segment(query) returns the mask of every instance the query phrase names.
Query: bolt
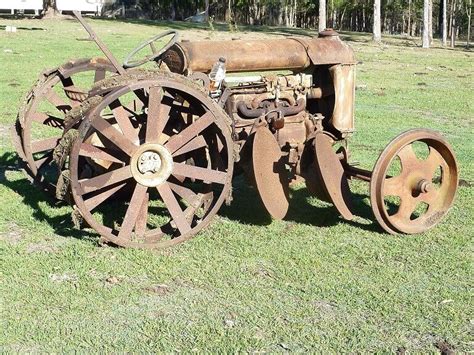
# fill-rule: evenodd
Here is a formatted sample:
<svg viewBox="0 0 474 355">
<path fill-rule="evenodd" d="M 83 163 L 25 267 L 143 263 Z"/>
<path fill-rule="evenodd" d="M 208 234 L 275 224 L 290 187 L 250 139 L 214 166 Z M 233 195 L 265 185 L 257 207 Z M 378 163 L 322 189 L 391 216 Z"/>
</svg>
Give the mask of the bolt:
<svg viewBox="0 0 474 355">
<path fill-rule="evenodd" d="M 433 190 L 433 185 L 431 182 L 424 179 L 423 179 L 418 182 L 418 186 L 417 187 L 421 194 L 422 193 L 427 193 Z"/>
</svg>

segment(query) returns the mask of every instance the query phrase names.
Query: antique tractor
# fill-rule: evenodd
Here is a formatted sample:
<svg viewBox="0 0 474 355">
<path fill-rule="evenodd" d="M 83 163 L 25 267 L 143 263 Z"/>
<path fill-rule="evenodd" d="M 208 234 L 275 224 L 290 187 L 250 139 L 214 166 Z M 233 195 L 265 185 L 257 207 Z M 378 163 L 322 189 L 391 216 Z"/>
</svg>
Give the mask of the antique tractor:
<svg viewBox="0 0 474 355">
<path fill-rule="evenodd" d="M 318 37 L 244 41 L 179 42 L 174 30 L 155 37 L 136 48 L 122 66 L 80 15 L 76 16 L 106 57 L 71 61 L 56 69 L 44 72 L 25 100 L 15 127 L 15 146 L 32 180 L 74 206 L 73 219 L 96 230 L 104 240 L 121 246 L 160 248 L 176 244 L 192 237 L 208 224 L 223 204 L 232 200 L 232 182 L 235 175 L 242 173 L 254 184 L 266 209 L 275 219 L 285 218 L 289 204 L 289 184 L 294 181 L 304 181 L 310 193 L 322 200 L 332 203 L 343 218 L 349 220 L 354 218 L 348 179 L 355 178 L 370 182 L 370 199 L 375 218 L 387 233 L 420 233 L 436 225 L 452 206 L 458 183 L 458 169 L 453 151 L 441 134 L 425 129 L 410 130 L 396 137 L 380 155 L 372 172 L 350 165 L 347 141 L 354 131 L 355 61 L 353 51 L 331 30 L 321 32 Z M 220 57 L 225 66 L 225 78 L 219 81 L 209 73 Z M 134 69 L 148 62 L 156 62 L 156 70 Z M 152 53 L 140 60 L 133 59 L 148 47 Z M 156 48 L 162 38 L 170 38 L 166 45 Z"/>
</svg>

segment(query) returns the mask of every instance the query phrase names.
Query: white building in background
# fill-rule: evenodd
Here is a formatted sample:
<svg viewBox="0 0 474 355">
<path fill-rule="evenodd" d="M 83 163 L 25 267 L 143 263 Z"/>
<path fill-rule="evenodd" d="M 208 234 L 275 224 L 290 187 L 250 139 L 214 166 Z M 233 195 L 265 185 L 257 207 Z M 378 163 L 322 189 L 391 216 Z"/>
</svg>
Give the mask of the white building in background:
<svg viewBox="0 0 474 355">
<path fill-rule="evenodd" d="M 72 11 L 74 10 L 84 12 L 91 12 L 97 14 L 101 14 L 103 6 L 106 1 L 102 0 L 56 0 L 57 8 L 60 12 L 65 11 Z"/>
<path fill-rule="evenodd" d="M 35 13 L 35 15 L 39 15 L 39 14 L 43 9 L 43 0 L 0 0 L 0 10 L 6 10 L 11 12 L 11 14 L 15 14 L 15 10 L 27 11 L 31 11 Z"/>
<path fill-rule="evenodd" d="M 85 12 L 97 14 L 101 14 L 104 4 L 114 3 L 117 0 L 56 0 L 57 9 L 61 12 L 64 11 L 71 11 L 75 10 Z M 12 15 L 19 10 L 23 12 L 27 11 L 36 13 L 34 15 L 39 15 L 43 9 L 43 0 L 0 0 L 0 11 L 10 11 Z"/>
</svg>

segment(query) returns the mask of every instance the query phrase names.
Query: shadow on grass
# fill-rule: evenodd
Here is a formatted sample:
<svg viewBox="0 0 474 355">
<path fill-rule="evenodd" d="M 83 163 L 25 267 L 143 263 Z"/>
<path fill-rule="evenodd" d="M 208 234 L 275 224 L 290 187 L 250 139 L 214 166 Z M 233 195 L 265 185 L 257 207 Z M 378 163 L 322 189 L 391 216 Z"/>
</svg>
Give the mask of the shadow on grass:
<svg viewBox="0 0 474 355">
<path fill-rule="evenodd" d="M 0 158 L 0 183 L 22 196 L 23 202 L 32 208 L 34 218 L 47 223 L 54 228 L 56 234 L 65 237 L 71 237 L 79 239 L 83 239 L 95 236 L 95 234 L 75 228 L 71 219 L 70 212 L 55 216 L 48 215 L 42 208 L 40 203 L 47 203 L 49 208 L 56 208 L 63 207 L 65 203 L 59 202 L 39 187 L 33 185 L 26 179 L 12 181 L 8 180 L 5 174 L 6 171 L 20 171 L 17 155 L 11 152 L 3 154 Z M 339 223 L 348 223 L 354 226 L 371 231 L 381 231 L 375 223 L 367 225 L 351 221 L 343 221 L 334 206 L 314 206 L 309 203 L 311 196 L 305 187 L 291 190 L 290 208 L 284 220 L 319 227 L 333 226 Z M 255 225 L 268 225 L 273 221 L 261 201 L 255 188 L 247 184 L 243 176 L 234 177 L 233 190 L 233 200 L 231 206 L 223 206 L 218 214 L 240 223 Z M 355 213 L 362 217 L 372 219 L 372 214 L 370 207 L 364 201 L 365 195 L 353 194 Z"/>
<path fill-rule="evenodd" d="M 288 212 L 284 220 L 319 227 L 333 226 L 343 222 L 373 232 L 381 232 L 380 227 L 375 223 L 368 225 L 363 224 L 353 221 L 346 221 L 342 219 L 334 206 L 315 206 L 310 204 L 309 201 L 312 197 L 306 188 L 291 189 L 290 203 Z M 243 176 L 234 177 L 233 188 L 233 200 L 231 206 L 224 206 L 220 209 L 219 214 L 230 219 L 244 224 L 259 225 L 269 225 L 273 220 L 266 210 L 260 198 L 256 189 L 251 185 L 247 184 Z M 370 206 L 364 201 L 367 196 L 359 194 L 353 194 L 353 203 L 354 213 L 358 216 L 368 219 L 373 219 L 373 214 Z"/>
<path fill-rule="evenodd" d="M 32 184 L 25 178 L 19 180 L 11 181 L 6 177 L 6 171 L 19 171 L 23 172 L 18 161 L 17 155 L 12 152 L 8 152 L 0 156 L 0 183 L 15 192 L 22 197 L 25 204 L 31 207 L 33 211 L 32 215 L 36 220 L 45 222 L 54 228 L 55 233 L 63 237 L 71 237 L 79 239 L 87 239 L 94 236 L 94 234 L 81 230 L 76 229 L 73 224 L 71 218 L 71 210 L 61 215 L 51 216 L 44 211 L 40 203 L 46 203 L 51 208 L 57 208 L 64 207 L 65 204 L 56 200 L 50 195 L 42 190 L 42 188 Z"/>
</svg>

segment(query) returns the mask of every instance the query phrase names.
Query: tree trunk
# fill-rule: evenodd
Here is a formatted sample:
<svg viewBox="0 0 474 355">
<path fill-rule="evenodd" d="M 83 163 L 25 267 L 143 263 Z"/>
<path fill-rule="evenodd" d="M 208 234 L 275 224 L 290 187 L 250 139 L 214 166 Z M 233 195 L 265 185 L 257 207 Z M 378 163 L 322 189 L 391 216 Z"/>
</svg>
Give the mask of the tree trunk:
<svg viewBox="0 0 474 355">
<path fill-rule="evenodd" d="M 377 42 L 381 42 L 381 23 L 380 19 L 381 15 L 380 10 L 381 12 L 380 5 L 380 0 L 374 0 L 373 28 L 373 41 Z"/>
<path fill-rule="evenodd" d="M 433 0 L 429 0 L 429 4 L 428 23 L 428 28 L 429 42 L 430 46 L 433 45 L 433 15 L 432 17 L 433 11 Z"/>
<path fill-rule="evenodd" d="M 208 22 L 209 20 L 209 0 L 205 0 L 205 21 Z"/>
<path fill-rule="evenodd" d="M 470 41 L 471 25 L 472 7 L 472 0 L 469 0 L 468 3 L 468 9 L 466 9 L 467 17 L 468 17 L 467 32 L 467 37 L 466 48 L 469 49 L 470 47 Z"/>
<path fill-rule="evenodd" d="M 49 17 L 53 17 L 57 15 L 58 13 L 57 9 L 56 0 L 44 0 L 43 3 L 44 13 L 44 17 L 48 18 Z"/>
<path fill-rule="evenodd" d="M 423 22 L 422 43 L 422 47 L 425 48 L 429 48 L 430 44 L 429 27 L 429 8 L 430 8 L 429 4 L 430 0 L 424 0 L 423 15 Z"/>
<path fill-rule="evenodd" d="M 326 21 L 326 0 L 319 0 L 319 19 L 318 26 L 319 32 L 323 31 L 327 28 Z"/>
<path fill-rule="evenodd" d="M 442 6 L 442 45 L 445 46 L 447 45 L 447 0 L 441 0 Z"/>
<path fill-rule="evenodd" d="M 412 35 L 411 17 L 411 0 L 409 0 L 408 7 L 408 36 L 411 37 Z"/>
<path fill-rule="evenodd" d="M 455 30 L 456 19 L 455 21 L 456 4 L 456 0 L 452 0 L 450 14 L 450 36 L 451 38 L 450 45 L 453 49 L 454 48 L 455 42 L 456 28 Z"/>
</svg>

